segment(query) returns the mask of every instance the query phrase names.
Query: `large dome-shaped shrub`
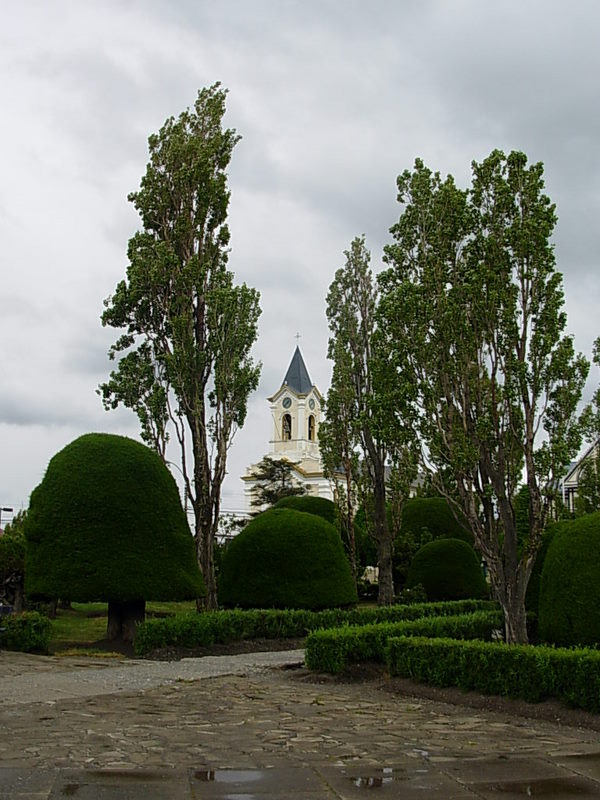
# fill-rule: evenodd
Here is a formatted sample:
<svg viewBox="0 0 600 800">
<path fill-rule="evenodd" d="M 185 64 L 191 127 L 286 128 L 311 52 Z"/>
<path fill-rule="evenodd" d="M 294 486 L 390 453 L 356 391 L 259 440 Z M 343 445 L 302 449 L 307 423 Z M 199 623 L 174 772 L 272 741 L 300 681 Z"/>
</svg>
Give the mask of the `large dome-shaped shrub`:
<svg viewBox="0 0 600 800">
<path fill-rule="evenodd" d="M 42 481 L 32 494 L 25 529 L 27 543 L 26 566 L 26 593 L 33 597 L 63 598 L 78 601 L 109 601 L 109 638 L 131 638 L 133 619 L 143 618 L 145 600 L 173 600 L 198 597 L 206 593 L 196 561 L 193 541 L 174 479 L 158 455 L 144 445 L 125 437 L 107 434 L 87 434 L 75 440 L 52 458 Z"/>
<path fill-rule="evenodd" d="M 457 521 L 447 501 L 442 497 L 416 497 L 407 499 L 402 510 L 402 517 L 400 534 L 405 535 L 409 533 L 418 538 L 423 530 L 427 528 L 432 540 L 447 538 L 461 539 L 472 545 L 474 538 L 464 517 Z"/>
<path fill-rule="evenodd" d="M 561 646 L 582 645 L 597 645 L 600 641 L 600 513 L 594 513 L 572 520 L 564 521 L 553 526 L 554 534 L 546 555 L 542 572 L 539 599 L 539 639 Z"/>
<path fill-rule="evenodd" d="M 357 602 L 356 589 L 340 537 L 333 526 L 318 516 L 284 508 L 272 508 L 255 517 L 229 545 L 224 553 L 219 580 L 219 600 L 222 605 L 246 608 L 295 608 L 318 609 L 351 605 Z"/>
<path fill-rule="evenodd" d="M 459 539 L 438 539 L 423 546 L 416 554 L 410 566 L 406 584 L 410 588 L 421 584 L 425 589 L 428 599 L 432 601 L 483 598 L 488 596 L 488 587 L 484 577 L 479 558 L 471 546 Z"/>
<path fill-rule="evenodd" d="M 525 603 L 527 611 L 532 611 L 537 615 L 539 611 L 539 600 L 541 584 L 541 578 L 548 550 L 553 539 L 557 528 L 557 524 L 552 524 L 542 533 L 542 540 L 530 578 L 527 589 Z"/>
<path fill-rule="evenodd" d="M 337 511 L 334 502 L 325 498 L 303 495 L 299 496 L 290 496 L 281 498 L 272 508 L 288 508 L 298 511 L 314 514 L 321 517 L 338 528 Z M 376 553 L 375 546 L 363 527 L 359 523 L 355 518 L 354 525 L 355 548 L 357 567 L 360 575 L 368 564 L 376 562 Z M 350 547 L 346 530 L 342 530 L 341 535 L 344 546 L 348 553 Z"/>
<path fill-rule="evenodd" d="M 281 498 L 278 502 L 274 504 L 273 508 L 288 508 L 293 510 L 316 515 L 321 517 L 334 526 L 336 522 L 336 509 L 335 504 L 330 499 L 306 495 L 293 495 Z"/>
</svg>

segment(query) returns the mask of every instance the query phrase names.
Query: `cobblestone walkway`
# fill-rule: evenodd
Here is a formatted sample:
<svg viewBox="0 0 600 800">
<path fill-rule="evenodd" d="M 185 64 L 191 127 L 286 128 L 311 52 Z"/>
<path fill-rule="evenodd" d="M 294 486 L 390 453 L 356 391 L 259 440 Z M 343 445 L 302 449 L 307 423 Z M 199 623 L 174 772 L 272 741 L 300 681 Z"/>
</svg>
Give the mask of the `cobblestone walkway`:
<svg viewBox="0 0 600 800">
<path fill-rule="evenodd" d="M 111 800 L 225 798 L 244 800 L 263 798 L 347 798 L 370 797 L 427 798 L 600 797 L 600 742 L 599 733 L 420 700 L 396 696 L 371 684 L 319 684 L 309 680 L 303 670 L 283 668 L 301 660 L 301 651 L 186 660 L 172 663 L 53 659 L 0 652 L 0 800 L 44 800 L 71 797 L 81 800 Z"/>
</svg>

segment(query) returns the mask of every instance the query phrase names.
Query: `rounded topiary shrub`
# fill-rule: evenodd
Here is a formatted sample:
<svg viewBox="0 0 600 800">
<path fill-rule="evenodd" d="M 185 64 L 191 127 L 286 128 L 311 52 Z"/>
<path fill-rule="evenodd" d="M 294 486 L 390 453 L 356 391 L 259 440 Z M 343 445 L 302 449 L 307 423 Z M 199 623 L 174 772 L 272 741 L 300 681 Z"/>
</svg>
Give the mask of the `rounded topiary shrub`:
<svg viewBox="0 0 600 800">
<path fill-rule="evenodd" d="M 423 546 L 416 554 L 409 568 L 406 586 L 410 588 L 421 584 L 424 588 L 429 601 L 482 598 L 487 597 L 489 593 L 478 556 L 470 545 L 460 539 L 439 539 Z"/>
<path fill-rule="evenodd" d="M 433 497 L 419 497 L 409 498 L 404 504 L 402 511 L 402 517 L 400 535 L 412 534 L 412 536 L 418 538 L 423 530 L 427 530 L 432 540 L 443 538 L 461 539 L 472 545 L 474 540 L 473 535 L 469 528 L 466 518 L 462 518 L 458 522 L 447 502 L 443 497 Z"/>
<path fill-rule="evenodd" d="M 417 551 L 424 545 L 432 541 L 442 538 L 462 539 L 472 546 L 474 539 L 465 518 L 457 520 L 446 500 L 439 496 L 410 498 L 403 504 L 401 526 L 395 537 L 393 563 L 395 588 L 400 591 L 406 584 L 409 567 Z"/>
<path fill-rule="evenodd" d="M 543 532 L 541 545 L 537 553 L 536 560 L 530 578 L 527 589 L 525 603 L 527 611 L 533 611 L 537 616 L 539 609 L 539 599 L 541 584 L 541 578 L 548 550 L 555 534 L 557 524 L 552 524 Z"/>
<path fill-rule="evenodd" d="M 273 507 L 276 508 L 286 508 L 301 512 L 313 514 L 321 517 L 332 525 L 336 525 L 336 509 L 335 505 L 332 501 L 325 498 L 303 495 L 292 495 L 280 499 Z"/>
<path fill-rule="evenodd" d="M 334 526 L 318 516 L 284 508 L 272 508 L 255 517 L 230 544 L 224 553 L 219 580 L 219 602 L 224 605 L 245 608 L 292 608 L 315 609 L 347 606 L 357 603 L 356 589 L 341 540 Z"/>
<path fill-rule="evenodd" d="M 193 540 L 173 477 L 157 454 L 144 445 L 129 438 L 107 434 L 87 434 L 75 440 L 52 458 L 41 484 L 33 491 L 25 524 L 26 548 L 25 590 L 30 597 L 61 598 L 77 601 L 107 601 L 109 605 L 109 638 L 132 638 L 132 620 L 143 618 L 145 600 L 191 599 L 205 594 L 204 584 L 196 562 Z M 126 631 L 121 627 L 126 618 Z"/>
<path fill-rule="evenodd" d="M 334 502 L 325 498 L 302 495 L 281 498 L 272 508 L 288 508 L 305 513 L 310 513 L 321 517 L 338 528 L 338 513 Z M 363 527 L 358 523 L 357 518 L 354 522 L 355 552 L 358 571 L 361 575 L 367 565 L 377 563 L 375 546 Z M 341 535 L 344 546 L 348 553 L 350 548 L 347 532 L 342 529 Z"/>
<path fill-rule="evenodd" d="M 600 641 L 600 512 L 561 522 L 553 526 L 554 534 L 546 555 L 542 572 L 539 597 L 538 626 L 539 636 L 541 640 L 561 646 L 584 645 L 597 645 Z"/>
</svg>

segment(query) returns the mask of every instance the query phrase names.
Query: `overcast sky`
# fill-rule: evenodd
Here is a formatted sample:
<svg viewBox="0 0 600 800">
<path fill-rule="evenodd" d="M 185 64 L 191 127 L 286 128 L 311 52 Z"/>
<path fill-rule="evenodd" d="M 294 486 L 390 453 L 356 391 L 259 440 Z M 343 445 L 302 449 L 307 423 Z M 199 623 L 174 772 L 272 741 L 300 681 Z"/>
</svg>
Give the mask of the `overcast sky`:
<svg viewBox="0 0 600 800">
<path fill-rule="evenodd" d="M 0 248 L 2 268 L 0 323 L 0 506 L 25 508 L 52 455 L 83 432 L 108 431 L 137 437 L 138 419 L 130 411 L 105 412 L 95 390 L 111 369 L 106 353 L 117 332 L 100 326 L 103 303 L 126 273 L 126 244 L 138 226 L 138 216 L 126 197 L 138 187 L 147 162 L 147 137 L 195 101 L 198 89 L 220 81 L 229 91 L 225 124 L 242 134 L 230 167 L 231 268 L 238 279 L 260 290 L 262 314 L 255 356 L 263 362 L 262 382 L 250 402 L 248 421 L 231 450 L 223 501 L 226 511 L 243 508 L 241 473 L 268 451 L 271 426 L 267 397 L 279 388 L 296 345 L 296 333 L 312 379 L 325 394 L 332 366 L 327 360 L 326 291 L 353 237 L 365 233 L 375 270 L 400 209 L 396 201 L 395 178 L 417 158 L 466 187 L 472 159 L 482 160 L 495 148 L 524 150 L 531 161 L 544 161 L 547 193 L 557 205 L 556 254 L 564 280 L 569 325 L 577 349 L 590 356 L 593 339 L 599 335 L 600 281 L 598 275 L 600 196 L 600 5 L 593 1 L 513 0 L 220 0 L 20 0 L 0 0 L 0 107 L 1 113 Z M 599 385 L 598 371 L 591 370 L 586 395 Z"/>
</svg>

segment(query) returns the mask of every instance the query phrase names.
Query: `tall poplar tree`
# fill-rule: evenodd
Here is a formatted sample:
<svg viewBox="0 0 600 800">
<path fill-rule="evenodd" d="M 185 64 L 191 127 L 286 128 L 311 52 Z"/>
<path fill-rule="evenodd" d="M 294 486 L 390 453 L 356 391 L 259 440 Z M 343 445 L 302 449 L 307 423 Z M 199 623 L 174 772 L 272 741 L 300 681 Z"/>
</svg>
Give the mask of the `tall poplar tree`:
<svg viewBox="0 0 600 800">
<path fill-rule="evenodd" d="M 346 264 L 336 272 L 327 296 L 327 310 L 330 332 L 328 356 L 334 363 L 332 381 L 325 408 L 326 417 L 319 430 L 324 463 L 330 474 L 338 467 L 345 471 L 347 483 L 345 501 L 350 502 L 354 486 L 364 502 L 368 502 L 367 516 L 372 518 L 372 534 L 377 550 L 379 580 L 378 601 L 379 605 L 390 605 L 394 599 L 392 560 L 393 552 L 393 534 L 388 521 L 386 498 L 389 471 L 395 470 L 396 484 L 404 486 L 406 495 L 414 473 L 411 442 L 413 438 L 407 418 L 403 414 L 402 383 L 389 368 L 389 355 L 377 327 L 378 288 L 370 267 L 370 254 L 365 245 L 364 237 L 356 237 L 346 253 Z M 345 515 L 349 517 L 352 510 L 348 507 Z"/>
<path fill-rule="evenodd" d="M 217 607 L 214 561 L 214 545 L 219 519 L 222 483 L 225 477 L 227 455 L 235 430 L 244 423 L 249 393 L 257 387 L 260 369 L 251 356 L 260 313 L 258 292 L 244 284 L 236 285 L 227 265 L 230 236 L 226 220 L 230 195 L 227 185 L 227 170 L 238 136 L 234 130 L 221 127 L 225 109 L 226 92 L 218 83 L 199 92 L 194 107 L 166 121 L 159 133 L 149 137 L 150 160 L 138 191 L 128 195 L 141 217 L 142 228 L 129 240 L 127 276 L 105 302 L 102 324 L 126 330 L 108 352 L 111 359 L 120 358 L 108 381 L 99 388 L 107 409 L 122 404 L 133 409 L 141 421 L 142 435 L 164 458 L 169 424 L 179 445 L 187 495 L 194 510 L 197 556 L 206 585 L 208 608 Z"/>
<path fill-rule="evenodd" d="M 494 151 L 485 161 L 472 164 L 473 177 L 471 190 L 459 191 L 450 175 L 444 180 L 417 159 L 414 170 L 398 177 L 398 200 L 404 207 L 397 224 L 391 230 L 395 242 L 385 249 L 389 269 L 383 276 L 382 327 L 405 376 L 413 376 L 416 395 L 415 408 L 424 456 L 438 489 L 459 503 L 470 524 L 478 548 L 487 565 L 496 598 L 503 608 L 507 641 L 526 642 L 525 593 L 559 479 L 581 443 L 576 409 L 588 370 L 587 360 L 574 352 L 572 338 L 564 334 L 566 319 L 561 275 L 556 270 L 551 236 L 556 222 L 555 207 L 543 191 L 543 164 L 528 165 L 525 154 Z M 521 483 L 528 487 L 529 529 L 524 539 L 518 537 L 515 501 Z"/>
</svg>

